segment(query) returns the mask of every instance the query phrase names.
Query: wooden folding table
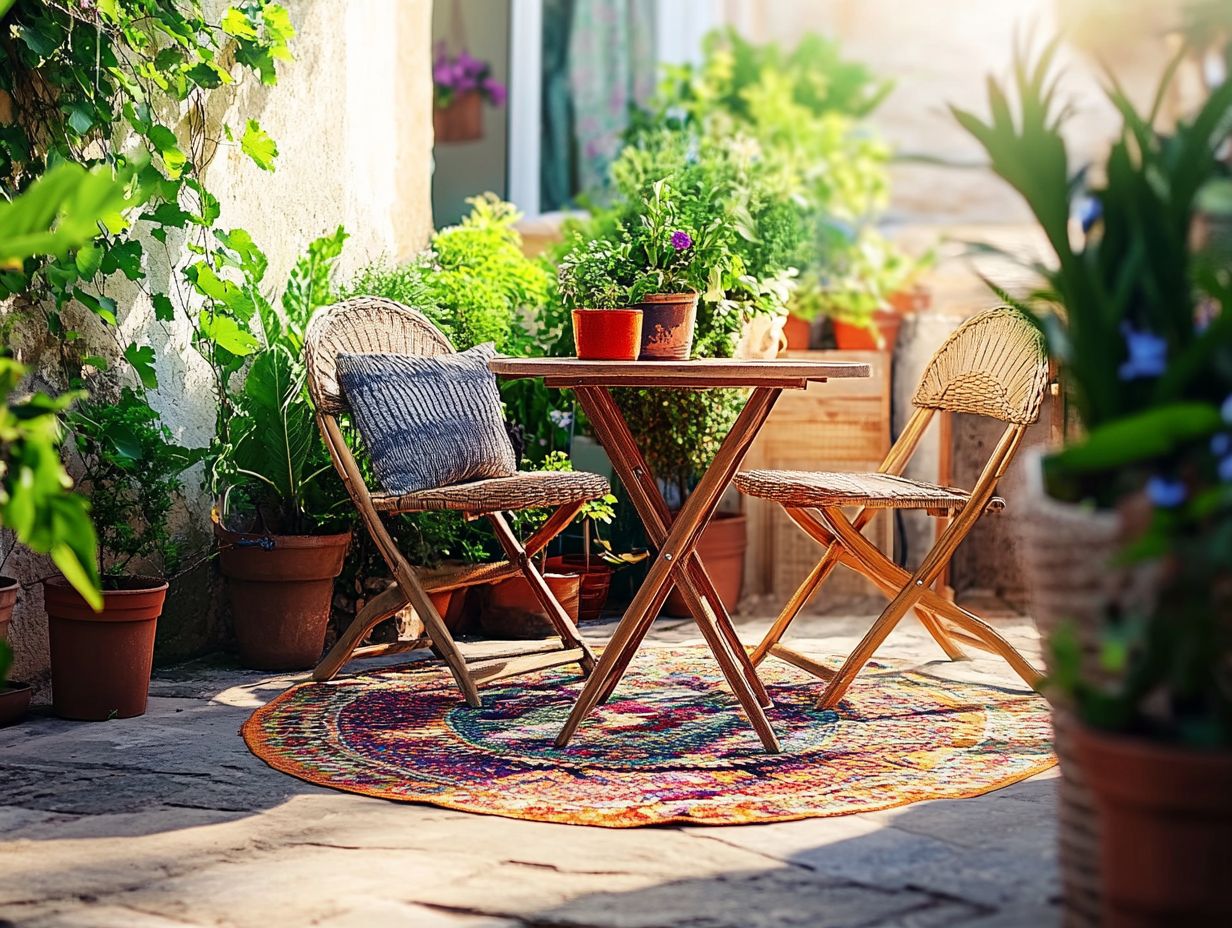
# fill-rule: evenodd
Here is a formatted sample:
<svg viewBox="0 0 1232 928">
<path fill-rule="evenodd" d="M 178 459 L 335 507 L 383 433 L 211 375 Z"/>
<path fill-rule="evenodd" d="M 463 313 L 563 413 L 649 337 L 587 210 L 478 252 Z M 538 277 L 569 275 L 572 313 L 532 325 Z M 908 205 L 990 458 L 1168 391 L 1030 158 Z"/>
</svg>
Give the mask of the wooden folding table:
<svg viewBox="0 0 1232 928">
<path fill-rule="evenodd" d="M 494 373 L 504 378 L 541 377 L 548 386 L 573 389 L 658 552 L 646 577 L 594 669 L 555 744 L 565 747 L 584 718 L 615 689 L 674 584 L 678 587 L 726 679 L 768 752 L 777 754 L 782 748 L 764 712 L 772 704 L 696 551 L 698 540 L 781 392 L 834 378 L 870 377 L 870 367 L 864 363 L 779 360 L 702 359 L 687 361 L 584 361 L 573 358 L 498 358 L 489 363 Z M 634 437 L 609 390 L 613 387 L 680 389 L 750 388 L 748 400 L 711 464 L 674 520 Z"/>
</svg>

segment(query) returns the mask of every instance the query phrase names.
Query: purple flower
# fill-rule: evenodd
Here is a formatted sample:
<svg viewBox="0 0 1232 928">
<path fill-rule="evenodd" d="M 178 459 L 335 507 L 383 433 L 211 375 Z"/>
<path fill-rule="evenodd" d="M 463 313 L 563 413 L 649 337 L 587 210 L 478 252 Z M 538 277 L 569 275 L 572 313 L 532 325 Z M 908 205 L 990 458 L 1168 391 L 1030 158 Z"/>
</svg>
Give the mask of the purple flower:
<svg viewBox="0 0 1232 928">
<path fill-rule="evenodd" d="M 1126 341 L 1127 359 L 1119 368 L 1118 375 L 1121 380 L 1126 381 L 1142 378 L 1156 378 L 1161 376 L 1166 368 L 1167 344 L 1164 339 L 1148 331 L 1137 331 L 1127 322 L 1122 324 L 1121 329 Z"/>
<path fill-rule="evenodd" d="M 481 91 L 486 95 L 491 105 L 498 107 L 503 106 L 507 98 L 507 92 L 505 86 L 499 82 L 490 78 L 481 81 L 480 87 Z"/>
<path fill-rule="evenodd" d="M 1146 491 L 1149 499 L 1156 507 L 1166 509 L 1174 509 L 1183 504 L 1187 496 L 1187 491 L 1184 483 L 1177 479 L 1156 475 L 1149 480 L 1146 486 Z"/>
<path fill-rule="evenodd" d="M 1226 433 L 1219 433 L 1211 437 L 1210 444 L 1210 449 L 1212 454 L 1217 457 L 1221 458 L 1232 454 L 1232 434 Z"/>
<path fill-rule="evenodd" d="M 671 236 L 670 242 L 673 248 L 677 251 L 682 251 L 692 247 L 693 241 L 688 233 L 682 230 L 676 230 Z"/>
</svg>

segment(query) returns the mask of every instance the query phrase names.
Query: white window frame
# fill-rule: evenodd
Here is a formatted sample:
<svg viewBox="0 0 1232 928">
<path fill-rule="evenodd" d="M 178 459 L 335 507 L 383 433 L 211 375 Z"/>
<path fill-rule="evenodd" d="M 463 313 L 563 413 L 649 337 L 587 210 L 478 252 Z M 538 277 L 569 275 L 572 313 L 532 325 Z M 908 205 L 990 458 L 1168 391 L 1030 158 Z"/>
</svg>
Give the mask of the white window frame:
<svg viewBox="0 0 1232 928">
<path fill-rule="evenodd" d="M 540 216 L 540 139 L 542 115 L 542 44 L 543 0 L 511 0 L 507 153 L 508 198 L 529 218 Z M 722 21 L 721 0 L 655 0 L 655 52 L 659 63 L 682 63 L 700 60 L 702 37 Z"/>
</svg>

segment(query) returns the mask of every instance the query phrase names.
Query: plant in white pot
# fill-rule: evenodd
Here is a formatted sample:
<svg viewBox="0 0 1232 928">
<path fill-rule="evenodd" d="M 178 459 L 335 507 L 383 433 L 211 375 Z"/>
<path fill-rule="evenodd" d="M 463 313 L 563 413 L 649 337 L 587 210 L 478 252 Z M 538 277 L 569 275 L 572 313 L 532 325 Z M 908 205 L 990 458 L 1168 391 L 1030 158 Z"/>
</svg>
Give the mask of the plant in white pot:
<svg viewBox="0 0 1232 928">
<path fill-rule="evenodd" d="M 1150 112 L 1140 113 L 1113 80 L 1107 94 L 1124 122 L 1097 179 L 1084 194 L 1084 172 L 1072 173 L 1061 129 L 1069 110 L 1059 105 L 1050 71 L 1055 43 L 1033 64 L 1021 49 L 1015 57 L 1013 96 L 990 81 L 991 120 L 955 110 L 957 118 L 988 151 L 993 169 L 1024 196 L 1056 256 L 1055 264 L 1038 268 L 1047 285 L 1030 302 L 1057 308 L 1040 316 L 1085 433 L 1043 460 L 1041 512 L 1057 514 L 1027 536 L 1037 605 L 1050 656 L 1050 694 L 1066 737 L 1057 743 L 1065 777 L 1089 786 L 1101 835 L 1102 925 L 1221 924 L 1232 918 L 1221 859 L 1232 842 L 1232 425 L 1232 278 L 1225 263 L 1208 260 L 1192 228 L 1200 191 L 1219 174 L 1232 111 L 1232 82 L 1217 85 L 1197 111 L 1163 132 L 1154 125 L 1180 59 L 1166 69 Z M 1074 919 L 1093 924 L 1092 896 L 1068 878 Z M 1132 598 L 1112 595 L 1121 576 L 1152 581 Z M 1085 566 L 1069 604 L 1055 587 L 1077 574 Z M 1062 793 L 1063 843 L 1067 808 L 1075 803 Z"/>
</svg>

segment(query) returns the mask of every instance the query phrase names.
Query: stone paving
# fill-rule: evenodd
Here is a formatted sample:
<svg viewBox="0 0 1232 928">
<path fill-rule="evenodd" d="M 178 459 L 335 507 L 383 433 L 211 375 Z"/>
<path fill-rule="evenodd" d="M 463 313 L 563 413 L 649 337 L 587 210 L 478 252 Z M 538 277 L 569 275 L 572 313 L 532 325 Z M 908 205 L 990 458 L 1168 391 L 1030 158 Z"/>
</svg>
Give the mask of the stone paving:
<svg viewBox="0 0 1232 928">
<path fill-rule="evenodd" d="M 835 928 L 1003 928 L 1057 924 L 1054 830 L 1055 770 L 976 799 L 931 801 L 880 813 L 741 827 L 665 827 L 619 830 L 524 822 L 379 800 L 317 788 L 271 770 L 248 752 L 237 731 L 249 712 L 300 678 L 255 674 L 204 661 L 157 673 L 146 717 L 97 724 L 62 722 L 43 709 L 21 725 L 0 731 L 0 928 L 150 928 L 282 926 L 458 928 Z M 1011 684 L 1007 669 L 993 658 L 947 665 L 921 630 L 908 621 L 880 653 L 916 661 L 942 676 Z M 798 622 L 797 645 L 819 656 L 847 652 L 869 620 L 818 615 Z M 1031 656 L 1037 651 L 1029 620 L 1004 614 L 993 622 Z M 653 637 L 666 643 L 694 639 L 691 623 L 660 619 Z M 741 617 L 741 635 L 753 641 L 768 619 Z"/>
</svg>

